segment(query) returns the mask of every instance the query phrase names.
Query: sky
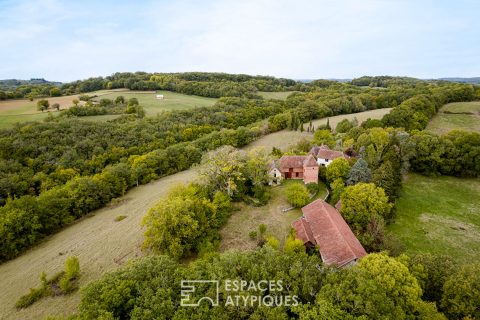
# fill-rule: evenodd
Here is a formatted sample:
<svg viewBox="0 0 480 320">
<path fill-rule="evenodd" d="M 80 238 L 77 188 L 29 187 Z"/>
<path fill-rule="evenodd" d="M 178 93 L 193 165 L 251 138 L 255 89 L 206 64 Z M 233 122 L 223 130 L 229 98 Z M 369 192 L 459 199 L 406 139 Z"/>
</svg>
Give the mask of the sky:
<svg viewBox="0 0 480 320">
<path fill-rule="evenodd" d="M 201 71 L 267 75 L 296 79 L 351 78 L 367 75 L 389 75 L 431 78 L 459 76 L 466 77 L 480 76 L 480 0 L 316 0 L 310 1 L 298 0 L 154 1 L 48 0 L 26 1 L 0 0 L 0 79 L 15 78 L 20 79 L 41 78 L 64 82 L 127 71 L 168 72 Z"/>
</svg>

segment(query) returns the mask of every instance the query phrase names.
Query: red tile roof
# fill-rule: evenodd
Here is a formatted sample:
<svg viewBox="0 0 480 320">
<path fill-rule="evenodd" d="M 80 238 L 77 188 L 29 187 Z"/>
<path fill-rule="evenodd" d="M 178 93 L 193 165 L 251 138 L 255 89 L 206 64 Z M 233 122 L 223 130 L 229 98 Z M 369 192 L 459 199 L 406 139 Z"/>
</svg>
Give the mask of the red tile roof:
<svg viewBox="0 0 480 320">
<path fill-rule="evenodd" d="M 318 165 L 315 159 L 312 155 L 307 155 L 309 156 L 283 156 L 279 159 L 280 163 L 280 168 L 282 171 L 287 170 L 291 168 L 303 169 L 304 166 L 314 167 Z"/>
<path fill-rule="evenodd" d="M 303 216 L 292 224 L 297 233 L 297 238 L 301 239 L 305 244 L 309 242 L 314 245 L 318 245 L 321 256 L 325 264 L 333 264 L 339 267 L 344 266 L 351 262 L 361 258 L 367 254 L 365 250 L 362 246 L 338 211 L 333 207 L 321 199 L 317 200 L 302 208 Z"/>
<path fill-rule="evenodd" d="M 312 155 L 308 155 L 304 161 L 303 166 L 306 167 L 318 167 L 318 164 L 314 157 Z"/>
<path fill-rule="evenodd" d="M 332 150 L 327 146 L 323 145 L 319 147 L 318 146 L 314 146 L 310 151 L 311 154 L 318 158 L 333 160 L 340 157 L 350 158 L 344 154 L 344 153 L 340 151 Z"/>
</svg>

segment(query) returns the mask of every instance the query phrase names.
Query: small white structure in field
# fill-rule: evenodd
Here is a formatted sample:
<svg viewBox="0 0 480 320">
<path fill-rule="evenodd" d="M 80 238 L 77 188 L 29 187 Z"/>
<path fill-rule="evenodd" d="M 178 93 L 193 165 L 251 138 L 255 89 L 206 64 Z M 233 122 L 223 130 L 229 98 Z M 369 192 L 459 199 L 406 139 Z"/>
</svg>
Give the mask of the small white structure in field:
<svg viewBox="0 0 480 320">
<path fill-rule="evenodd" d="M 162 94 L 157 94 L 156 97 L 156 99 L 163 100 L 164 99 L 164 95 Z"/>
</svg>

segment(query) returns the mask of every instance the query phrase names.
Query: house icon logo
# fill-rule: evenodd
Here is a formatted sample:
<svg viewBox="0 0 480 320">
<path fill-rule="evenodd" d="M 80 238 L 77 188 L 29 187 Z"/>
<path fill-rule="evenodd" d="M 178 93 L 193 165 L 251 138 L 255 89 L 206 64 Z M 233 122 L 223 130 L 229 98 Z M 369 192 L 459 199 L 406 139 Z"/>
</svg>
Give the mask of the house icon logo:
<svg viewBox="0 0 480 320">
<path fill-rule="evenodd" d="M 219 280 L 181 280 L 181 298 L 180 305 L 188 307 L 195 307 L 199 306 L 203 303 L 207 303 L 214 307 L 219 305 Z M 209 295 L 205 295 L 199 296 L 196 295 L 197 289 L 201 287 L 204 289 L 206 286 L 214 288 Z M 205 292 L 205 290 L 201 291 Z"/>
</svg>

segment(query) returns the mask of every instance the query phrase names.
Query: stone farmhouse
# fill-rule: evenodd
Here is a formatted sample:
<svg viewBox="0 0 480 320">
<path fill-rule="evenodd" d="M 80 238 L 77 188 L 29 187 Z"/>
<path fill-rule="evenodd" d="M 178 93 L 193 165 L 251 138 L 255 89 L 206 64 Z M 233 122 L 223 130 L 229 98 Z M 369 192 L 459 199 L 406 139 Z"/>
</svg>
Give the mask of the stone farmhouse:
<svg viewBox="0 0 480 320">
<path fill-rule="evenodd" d="M 315 158 L 311 154 L 306 156 L 283 156 L 277 161 L 273 161 L 270 166 L 270 170 L 269 172 L 271 185 L 275 184 L 279 184 L 282 179 L 302 179 L 305 184 L 312 183 L 318 183 L 318 173 L 319 167 Z"/>
<path fill-rule="evenodd" d="M 327 166 L 335 159 L 341 157 L 348 159 L 351 157 L 343 152 L 329 149 L 325 144 L 321 146 L 314 146 L 310 151 L 309 155 L 303 156 L 283 156 L 279 159 L 271 162 L 269 171 L 270 181 L 270 185 L 279 184 L 282 179 L 303 179 L 305 184 L 312 183 L 318 183 L 318 178 L 319 166 Z"/>
</svg>

